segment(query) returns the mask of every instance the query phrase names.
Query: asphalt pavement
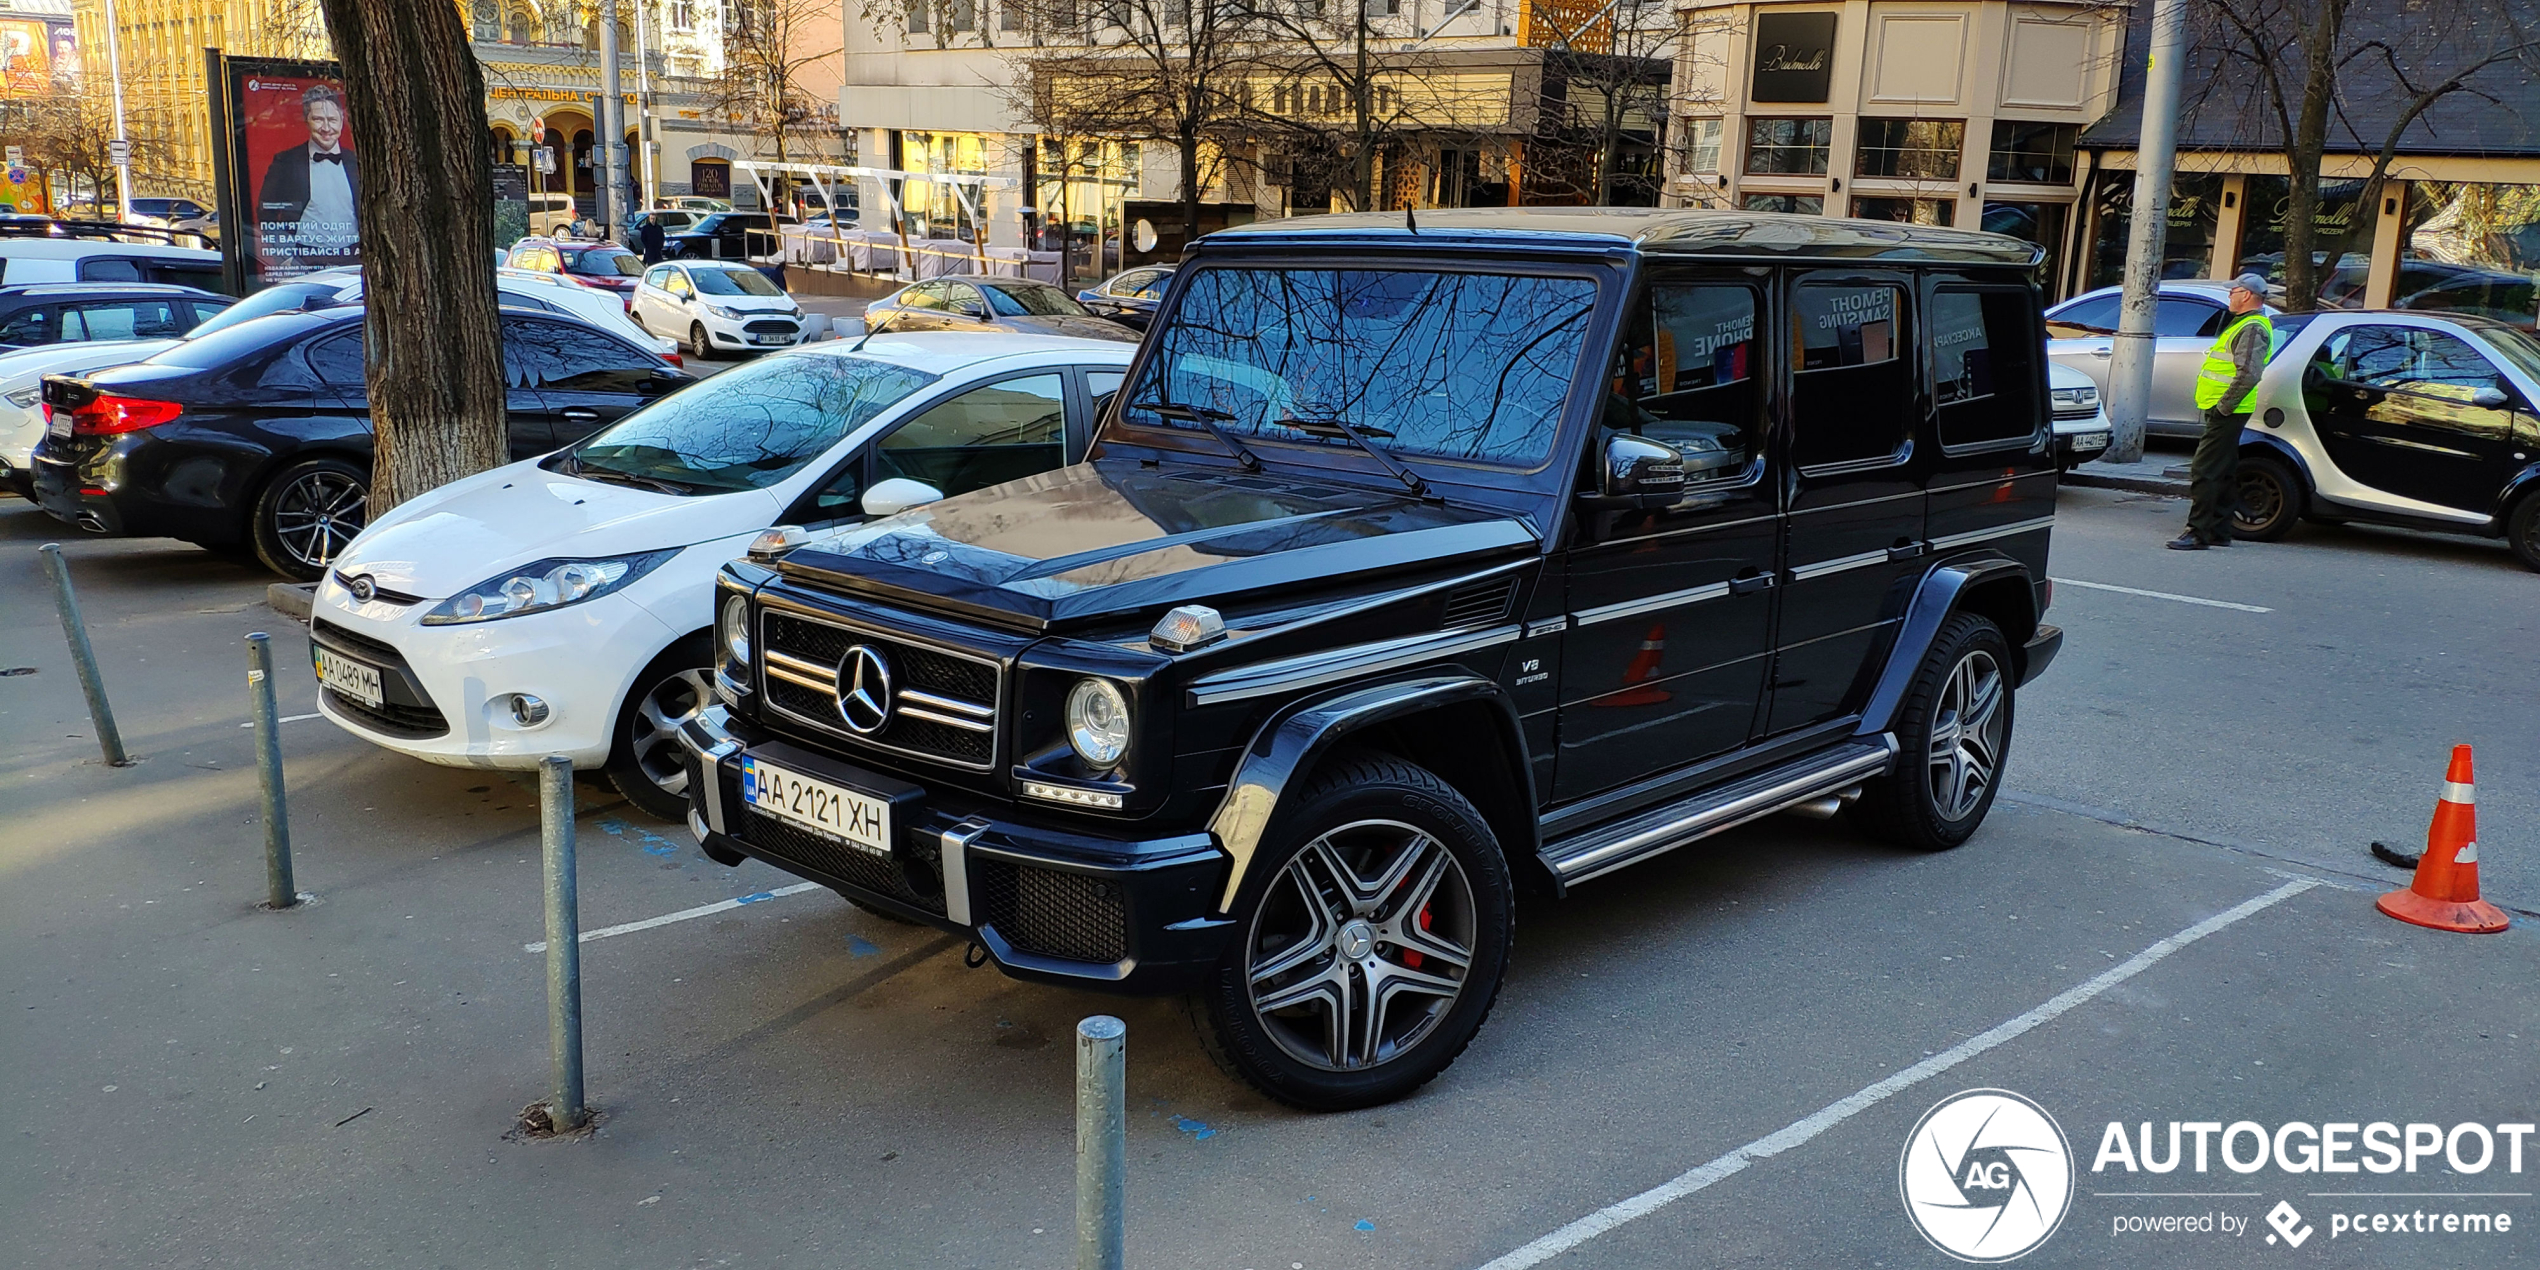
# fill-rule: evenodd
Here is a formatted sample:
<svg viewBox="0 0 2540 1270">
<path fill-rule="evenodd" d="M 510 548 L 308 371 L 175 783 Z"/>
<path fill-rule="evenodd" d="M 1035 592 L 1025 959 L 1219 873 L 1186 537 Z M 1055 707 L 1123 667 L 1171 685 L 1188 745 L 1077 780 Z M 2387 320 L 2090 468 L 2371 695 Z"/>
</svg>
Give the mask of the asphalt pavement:
<svg viewBox="0 0 2540 1270">
<path fill-rule="evenodd" d="M 2320 1175 L 2091 1171 L 2106 1124 L 2540 1121 L 2534 925 L 2475 939 L 2405 927 L 2372 911 L 2372 893 L 2406 879 L 2364 854 L 2369 839 L 2421 840 L 2450 742 L 2477 742 L 2488 896 L 2526 913 L 2538 906 L 2525 657 L 2537 580 L 2494 544 L 2339 528 L 2199 556 L 2161 550 L 2182 512 L 2174 499 L 2067 491 L 2053 555 L 2065 653 L 2020 700 L 2005 802 L 1965 848 L 1923 857 L 1869 844 L 1842 825 L 1775 817 L 1523 912 L 1512 976 L 1479 1040 L 1442 1079 L 1401 1104 L 1342 1116 L 1292 1113 L 1234 1086 L 1205 1061 L 1178 1006 L 1024 985 L 962 965 L 956 940 L 872 916 L 757 863 L 727 870 L 591 783 L 579 786 L 585 931 L 712 909 L 584 946 L 592 1135 L 542 1143 L 506 1137 L 546 1076 L 536 794 L 526 775 L 434 768 L 379 751 L 316 718 L 304 637 L 262 604 L 266 575 L 167 541 L 66 541 L 134 767 L 102 767 L 32 548 L 58 532 L 26 504 L 0 499 L 0 671 L 0 736 L 0 1067 L 12 1073 L 0 1221 L 23 1264 L 50 1266 L 1058 1266 L 1072 1263 L 1071 1025 L 1091 1012 L 1126 1018 L 1130 1044 L 1129 1265 L 1148 1268 L 1955 1265 L 1914 1231 L 1898 1193 L 1898 1162 L 1926 1109 L 1963 1089 L 2011 1089 L 2055 1117 L 2079 1177 L 2063 1223 L 2026 1261 L 2071 1266 L 2487 1266 L 2532 1261 L 2540 1144 L 2518 1172 Z M 259 912 L 262 872 L 242 635 L 274 633 L 302 910 Z M 2507 1235 L 2331 1235 L 2332 1215 L 2387 1210 L 2509 1214 Z M 2169 1217 L 2220 1230 L 2117 1235 L 2125 1220 Z M 2301 1248 L 2266 1244 L 2276 1204 L 2291 1205 Z"/>
</svg>

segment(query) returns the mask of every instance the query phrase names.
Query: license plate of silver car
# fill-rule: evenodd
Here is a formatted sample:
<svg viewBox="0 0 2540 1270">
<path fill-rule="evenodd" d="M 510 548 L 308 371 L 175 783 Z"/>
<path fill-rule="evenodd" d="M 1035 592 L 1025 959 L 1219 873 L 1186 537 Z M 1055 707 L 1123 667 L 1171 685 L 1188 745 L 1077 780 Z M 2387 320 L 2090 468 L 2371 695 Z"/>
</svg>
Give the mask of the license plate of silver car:
<svg viewBox="0 0 2540 1270">
<path fill-rule="evenodd" d="M 862 851 L 885 857 L 890 855 L 890 804 L 884 800 L 746 757 L 742 765 L 742 797 L 752 808 Z"/>
</svg>

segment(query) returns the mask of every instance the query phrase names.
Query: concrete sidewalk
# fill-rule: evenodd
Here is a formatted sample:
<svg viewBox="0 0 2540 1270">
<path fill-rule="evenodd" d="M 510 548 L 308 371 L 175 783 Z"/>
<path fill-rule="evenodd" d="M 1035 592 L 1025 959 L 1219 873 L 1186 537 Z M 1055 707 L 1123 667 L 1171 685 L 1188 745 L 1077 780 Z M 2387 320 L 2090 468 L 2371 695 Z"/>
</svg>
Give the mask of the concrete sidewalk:
<svg viewBox="0 0 2540 1270">
<path fill-rule="evenodd" d="M 2096 460 L 2078 465 L 2062 477 L 2065 483 L 2079 486 L 2116 489 L 2184 497 L 2189 493 L 2188 452 L 2151 448 L 2165 439 L 2154 439 L 2140 460 L 2128 464 Z"/>
</svg>

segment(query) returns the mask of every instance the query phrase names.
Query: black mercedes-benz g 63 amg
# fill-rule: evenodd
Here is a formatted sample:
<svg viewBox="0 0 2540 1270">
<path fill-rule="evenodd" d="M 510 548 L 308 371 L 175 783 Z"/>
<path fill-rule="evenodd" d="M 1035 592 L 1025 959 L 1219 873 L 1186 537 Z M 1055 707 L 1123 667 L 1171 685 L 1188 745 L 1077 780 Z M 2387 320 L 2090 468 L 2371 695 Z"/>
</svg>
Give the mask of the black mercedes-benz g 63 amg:
<svg viewBox="0 0 2540 1270">
<path fill-rule="evenodd" d="M 1206 1048 L 1231 1073 L 1296 1106 L 1342 1109 L 1399 1097 L 1444 1069 L 1479 1030 L 1507 969 L 1516 892 L 1561 890 L 1780 809 L 1848 810 L 1864 828 L 1914 849 L 1955 847 L 1983 821 L 2001 782 L 2018 688 L 2047 667 L 2062 633 L 2041 622 L 2055 485 L 2033 246 L 1998 236 L 1889 224 L 1707 211 L 1510 209 L 1282 219 L 1211 235 L 1192 246 L 1085 463 L 763 551 L 727 566 L 718 586 L 719 703 L 686 725 L 698 835 L 716 859 L 762 858 L 884 914 L 965 934 L 1011 976 L 1130 993 L 1192 993 Z"/>
</svg>

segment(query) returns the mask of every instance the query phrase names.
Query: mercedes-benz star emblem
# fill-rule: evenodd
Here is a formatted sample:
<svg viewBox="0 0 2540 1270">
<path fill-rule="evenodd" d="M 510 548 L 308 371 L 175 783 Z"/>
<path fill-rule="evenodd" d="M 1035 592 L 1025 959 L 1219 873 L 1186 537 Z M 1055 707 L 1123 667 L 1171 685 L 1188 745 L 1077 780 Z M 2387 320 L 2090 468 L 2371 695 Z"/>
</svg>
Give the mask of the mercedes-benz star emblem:
<svg viewBox="0 0 2540 1270">
<path fill-rule="evenodd" d="M 837 700 L 839 713 L 848 728 L 859 734 L 871 734 L 880 730 L 888 720 L 892 698 L 892 688 L 888 663 L 877 649 L 859 643 L 851 647 L 842 655 L 838 670 Z"/>
<path fill-rule="evenodd" d="M 366 574 L 353 578 L 348 585 L 349 592 L 356 601 L 366 603 L 373 599 L 376 593 L 376 586 L 372 577 Z"/>
</svg>

